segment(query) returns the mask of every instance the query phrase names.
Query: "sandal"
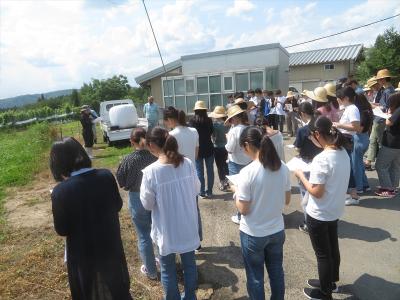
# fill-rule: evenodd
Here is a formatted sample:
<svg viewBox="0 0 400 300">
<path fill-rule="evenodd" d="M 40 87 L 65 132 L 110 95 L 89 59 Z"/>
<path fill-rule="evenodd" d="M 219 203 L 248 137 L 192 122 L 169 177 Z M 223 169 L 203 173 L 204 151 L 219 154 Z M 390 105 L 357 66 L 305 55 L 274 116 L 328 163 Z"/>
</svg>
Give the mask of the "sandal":
<svg viewBox="0 0 400 300">
<path fill-rule="evenodd" d="M 376 191 L 375 194 L 381 197 L 390 198 L 395 197 L 393 196 L 397 196 L 396 195 L 395 191 L 393 191 L 385 189 L 380 189 Z"/>
</svg>

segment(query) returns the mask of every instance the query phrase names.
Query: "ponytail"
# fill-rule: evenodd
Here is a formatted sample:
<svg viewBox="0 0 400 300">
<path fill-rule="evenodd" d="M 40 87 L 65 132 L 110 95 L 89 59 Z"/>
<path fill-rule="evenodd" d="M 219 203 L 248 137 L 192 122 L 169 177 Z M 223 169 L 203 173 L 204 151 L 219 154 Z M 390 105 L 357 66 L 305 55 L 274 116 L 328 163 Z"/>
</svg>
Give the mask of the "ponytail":
<svg viewBox="0 0 400 300">
<path fill-rule="evenodd" d="M 167 133 L 167 137 L 165 141 L 165 143 L 162 149 L 165 154 L 166 155 L 169 162 L 173 164 L 175 168 L 179 166 L 183 161 L 184 160 L 184 156 L 178 152 L 178 147 L 177 140 L 172 136 Z"/>
<path fill-rule="evenodd" d="M 187 126 L 186 121 L 186 115 L 184 111 L 182 110 L 178 110 L 178 118 L 177 120 L 179 125 L 182 126 Z"/>
<path fill-rule="evenodd" d="M 168 106 L 164 111 L 164 116 L 163 118 L 164 120 L 171 119 L 175 120 L 180 126 L 187 126 L 186 121 L 186 115 L 184 111 L 182 110 L 178 110 L 172 106 Z"/>
<path fill-rule="evenodd" d="M 133 142 L 140 145 L 142 147 L 144 147 L 146 144 L 146 139 L 145 141 L 146 135 L 146 130 L 142 128 L 137 128 L 133 130 L 132 130 L 130 138 L 132 142 Z"/>
<path fill-rule="evenodd" d="M 268 136 L 259 128 L 255 126 L 250 126 L 245 128 L 241 134 L 239 141 L 240 146 L 244 147 L 245 143 L 253 147 L 259 151 L 259 160 L 263 166 L 263 167 L 272 171 L 276 171 L 280 169 L 281 165 L 282 164 L 274 145 Z"/>
<path fill-rule="evenodd" d="M 317 131 L 326 140 L 328 144 L 333 145 L 337 148 L 348 147 L 349 145 L 348 146 L 349 141 L 345 137 L 336 127 L 334 127 L 331 120 L 324 116 L 319 116 L 319 117 L 314 120 L 314 121 L 309 123 L 309 127 L 311 132 Z"/>
<path fill-rule="evenodd" d="M 184 156 L 178 152 L 178 144 L 176 138 L 168 134 L 168 131 L 163 128 L 159 127 L 155 127 L 147 134 L 146 141 L 148 144 L 152 143 L 159 147 L 167 157 L 169 163 L 173 164 L 175 168 L 179 166 L 184 160 Z"/>
</svg>

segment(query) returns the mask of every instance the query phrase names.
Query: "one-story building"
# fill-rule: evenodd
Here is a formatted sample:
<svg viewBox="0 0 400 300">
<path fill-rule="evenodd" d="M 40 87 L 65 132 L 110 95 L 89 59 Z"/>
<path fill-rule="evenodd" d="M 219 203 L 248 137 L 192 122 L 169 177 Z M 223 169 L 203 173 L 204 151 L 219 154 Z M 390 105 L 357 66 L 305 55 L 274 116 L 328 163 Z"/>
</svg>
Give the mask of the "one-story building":
<svg viewBox="0 0 400 300">
<path fill-rule="evenodd" d="M 288 72 L 289 68 L 289 53 L 278 43 L 270 44 L 189 55 L 183 56 L 177 60 L 165 65 L 167 74 L 162 66 L 136 78 L 136 82 L 141 86 L 150 88 L 152 94 L 155 100 L 160 106 L 165 107 L 172 105 L 191 113 L 197 99 L 205 101 L 211 110 L 218 105 L 226 105 L 228 96 L 236 91 L 244 91 L 257 88 L 274 90 L 280 88 L 285 94 L 289 86 Z"/>
<path fill-rule="evenodd" d="M 341 77 L 346 77 L 350 74 L 354 74 L 356 63 L 360 56 L 363 46 L 361 43 L 356 45 L 352 45 L 322 49 L 300 52 L 290 53 L 289 68 L 289 86 L 296 88 L 299 91 L 308 90 L 312 90 L 317 87 L 323 85 L 327 82 L 336 80 Z"/>
</svg>

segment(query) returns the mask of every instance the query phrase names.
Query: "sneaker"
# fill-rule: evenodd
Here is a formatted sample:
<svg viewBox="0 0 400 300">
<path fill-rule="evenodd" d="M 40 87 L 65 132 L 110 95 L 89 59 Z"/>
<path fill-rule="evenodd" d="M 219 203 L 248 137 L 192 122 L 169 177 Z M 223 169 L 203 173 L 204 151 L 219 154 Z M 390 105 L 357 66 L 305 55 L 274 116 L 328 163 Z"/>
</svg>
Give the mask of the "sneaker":
<svg viewBox="0 0 400 300">
<path fill-rule="evenodd" d="M 150 276 L 145 265 L 142 265 L 140 269 L 141 273 L 146 276 L 150 279 L 152 280 L 156 280 L 157 278 L 157 274 L 153 276 Z"/>
<path fill-rule="evenodd" d="M 391 190 L 383 189 L 382 188 L 375 191 L 375 194 L 381 197 L 390 198 L 392 198 L 396 196 L 396 192 L 393 190 Z"/>
<path fill-rule="evenodd" d="M 304 288 L 303 291 L 304 295 L 309 299 L 316 300 L 331 300 L 332 298 L 331 294 L 329 297 L 321 292 L 320 289 Z"/>
<path fill-rule="evenodd" d="M 309 279 L 307 282 L 308 285 L 312 288 L 320 289 L 320 281 L 317 279 Z M 333 293 L 337 293 L 339 292 L 339 288 L 337 287 L 336 283 L 333 282 L 332 285 L 332 291 Z"/>
<path fill-rule="evenodd" d="M 207 199 L 207 197 L 206 193 L 200 193 L 199 196 L 201 199 Z"/>
<path fill-rule="evenodd" d="M 359 200 L 358 199 L 350 198 L 351 199 L 346 199 L 345 204 L 347 206 L 353 205 L 357 205 L 359 204 Z"/>
<path fill-rule="evenodd" d="M 200 244 L 199 247 L 195 250 L 195 254 L 198 254 L 202 248 L 202 247 Z"/>
<path fill-rule="evenodd" d="M 206 192 L 205 197 L 205 198 L 210 199 L 208 198 L 212 198 L 213 194 L 208 192 Z"/>
<path fill-rule="evenodd" d="M 372 189 L 368 186 L 369 187 L 365 187 L 363 188 L 364 192 L 370 192 L 371 190 Z"/>
<path fill-rule="evenodd" d="M 309 232 L 308 228 L 306 224 L 303 224 L 299 225 L 299 230 L 304 233 L 309 234 Z"/>
<path fill-rule="evenodd" d="M 356 193 L 359 194 L 363 194 L 364 192 L 364 190 L 357 190 Z"/>
<path fill-rule="evenodd" d="M 239 225 L 240 223 L 240 221 L 237 215 L 234 215 L 231 217 L 231 221 L 234 223 Z"/>
</svg>

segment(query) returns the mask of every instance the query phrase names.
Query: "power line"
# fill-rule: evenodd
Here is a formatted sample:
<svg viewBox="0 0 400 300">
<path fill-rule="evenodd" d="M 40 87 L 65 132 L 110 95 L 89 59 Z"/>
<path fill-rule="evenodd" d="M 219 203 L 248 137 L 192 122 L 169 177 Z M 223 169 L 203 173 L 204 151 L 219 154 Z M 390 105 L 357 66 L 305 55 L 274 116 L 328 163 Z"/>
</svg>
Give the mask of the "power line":
<svg viewBox="0 0 400 300">
<path fill-rule="evenodd" d="M 325 36 L 324 36 L 307 41 L 291 45 L 287 46 L 284 46 L 285 49 L 305 44 L 320 40 L 335 36 L 345 33 L 355 30 L 365 27 L 381 22 L 394 18 L 400 16 L 400 14 L 398 14 L 393 16 L 378 20 L 364 25 L 359 26 L 346 30 L 336 33 Z"/>
<path fill-rule="evenodd" d="M 164 71 L 166 79 L 167 84 L 167 88 L 168 96 L 170 96 L 169 84 L 167 75 L 167 71 L 163 60 L 161 52 L 159 46 L 154 30 L 148 13 L 147 8 L 145 4 L 145 0 L 142 0 L 143 5 L 149 22 L 152 32 L 154 38 L 158 51 L 162 64 Z"/>
</svg>

